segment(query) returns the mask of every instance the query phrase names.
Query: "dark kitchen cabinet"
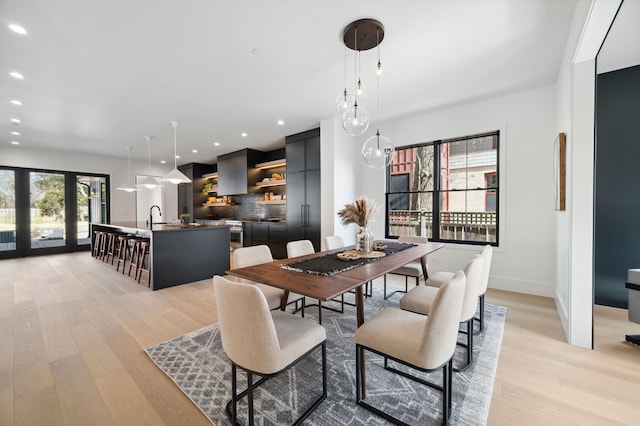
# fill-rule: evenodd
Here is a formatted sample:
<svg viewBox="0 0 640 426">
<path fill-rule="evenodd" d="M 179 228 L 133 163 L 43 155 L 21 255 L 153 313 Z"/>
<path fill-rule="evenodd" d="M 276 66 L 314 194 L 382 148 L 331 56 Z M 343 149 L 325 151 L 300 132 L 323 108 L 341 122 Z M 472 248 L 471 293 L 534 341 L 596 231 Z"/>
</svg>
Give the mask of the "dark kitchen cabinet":
<svg viewBox="0 0 640 426">
<path fill-rule="evenodd" d="M 320 129 L 313 130 L 290 136 L 286 138 L 287 181 L 287 235 L 288 241 L 307 239 L 311 241 L 316 251 L 320 250 L 321 219 L 320 164 Z"/>
<path fill-rule="evenodd" d="M 178 217 L 182 214 L 190 214 L 192 218 L 194 218 L 193 205 L 193 183 L 186 183 L 184 184 L 178 184 Z M 189 178 L 193 180 L 193 164 L 187 164 L 178 167 L 179 171 Z"/>
<path fill-rule="evenodd" d="M 205 219 L 209 210 L 201 205 L 206 202 L 208 195 L 202 192 L 202 189 L 207 180 L 201 176 L 216 170 L 214 165 L 209 165 L 197 163 L 189 163 L 178 167 L 179 170 L 189 178 L 193 182 L 182 184 L 178 184 L 178 218 L 180 214 L 187 214 L 191 215 L 191 222 L 195 219 Z M 167 218 L 169 221 L 171 218 Z"/>
<path fill-rule="evenodd" d="M 285 223 L 253 222 L 246 222 L 245 229 L 246 236 L 244 242 L 244 246 L 266 245 L 270 248 L 272 255 L 275 259 L 283 259 L 287 257 L 286 247 L 287 239 L 287 228 Z"/>
</svg>

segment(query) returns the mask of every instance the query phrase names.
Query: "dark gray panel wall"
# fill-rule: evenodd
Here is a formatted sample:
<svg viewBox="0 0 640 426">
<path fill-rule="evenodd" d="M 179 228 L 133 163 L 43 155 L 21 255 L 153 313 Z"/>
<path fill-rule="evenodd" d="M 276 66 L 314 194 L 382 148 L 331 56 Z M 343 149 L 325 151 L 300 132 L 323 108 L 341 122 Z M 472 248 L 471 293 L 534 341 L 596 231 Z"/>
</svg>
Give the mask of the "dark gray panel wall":
<svg viewBox="0 0 640 426">
<path fill-rule="evenodd" d="M 596 98 L 595 236 L 595 304 L 627 308 L 626 271 L 630 268 L 640 268 L 640 65 L 599 75 L 597 79 Z"/>
</svg>

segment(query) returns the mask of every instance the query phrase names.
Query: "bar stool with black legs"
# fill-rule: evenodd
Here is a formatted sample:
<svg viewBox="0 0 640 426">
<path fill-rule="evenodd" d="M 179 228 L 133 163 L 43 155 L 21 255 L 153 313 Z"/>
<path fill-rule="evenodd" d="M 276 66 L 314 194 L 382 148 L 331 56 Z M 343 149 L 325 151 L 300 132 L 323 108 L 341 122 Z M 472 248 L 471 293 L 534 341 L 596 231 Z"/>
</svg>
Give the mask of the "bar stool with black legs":
<svg viewBox="0 0 640 426">
<path fill-rule="evenodd" d="M 149 266 L 150 262 L 148 258 L 149 256 L 150 244 L 151 246 L 150 240 L 145 240 L 140 243 L 140 254 L 138 259 L 137 276 L 137 281 L 139 284 L 141 279 L 143 271 L 147 273 L 147 286 L 150 287 L 150 275 Z"/>
</svg>

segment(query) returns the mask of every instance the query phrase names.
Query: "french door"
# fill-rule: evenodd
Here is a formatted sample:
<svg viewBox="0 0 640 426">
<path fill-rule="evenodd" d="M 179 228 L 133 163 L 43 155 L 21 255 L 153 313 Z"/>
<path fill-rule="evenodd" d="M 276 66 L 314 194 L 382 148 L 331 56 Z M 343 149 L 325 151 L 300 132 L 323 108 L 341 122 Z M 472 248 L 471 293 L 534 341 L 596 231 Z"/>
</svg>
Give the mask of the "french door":
<svg viewBox="0 0 640 426">
<path fill-rule="evenodd" d="M 109 178 L 105 175 L 83 174 L 72 172 L 0 167 L 0 258 L 14 257 L 66 252 L 89 249 L 91 239 L 89 222 L 104 223 L 108 221 L 109 204 L 108 193 Z"/>
</svg>

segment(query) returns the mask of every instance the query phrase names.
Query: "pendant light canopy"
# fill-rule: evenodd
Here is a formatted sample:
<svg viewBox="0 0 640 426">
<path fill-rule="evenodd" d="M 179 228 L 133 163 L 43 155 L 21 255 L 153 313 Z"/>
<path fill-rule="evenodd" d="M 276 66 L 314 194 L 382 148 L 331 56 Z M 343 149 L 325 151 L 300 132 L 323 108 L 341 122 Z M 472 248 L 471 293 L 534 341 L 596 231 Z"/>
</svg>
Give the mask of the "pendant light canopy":
<svg viewBox="0 0 640 426">
<path fill-rule="evenodd" d="M 143 187 L 148 189 L 152 189 L 162 185 L 160 183 L 157 178 L 151 176 L 151 140 L 154 138 L 151 136 L 144 136 L 148 143 L 148 175 L 139 183 L 136 185 L 140 188 Z"/>
<path fill-rule="evenodd" d="M 131 177 L 130 156 L 130 152 L 132 149 L 132 147 L 126 147 L 128 155 L 128 168 L 127 179 L 126 183 L 116 188 L 118 190 L 120 190 L 128 192 L 132 192 L 139 191 L 137 187 L 131 183 Z"/>
<path fill-rule="evenodd" d="M 189 183 L 192 181 L 177 169 L 177 129 L 178 121 L 170 121 L 170 123 L 174 129 L 174 169 L 162 178 L 163 181 L 167 181 L 173 184 Z"/>
</svg>

